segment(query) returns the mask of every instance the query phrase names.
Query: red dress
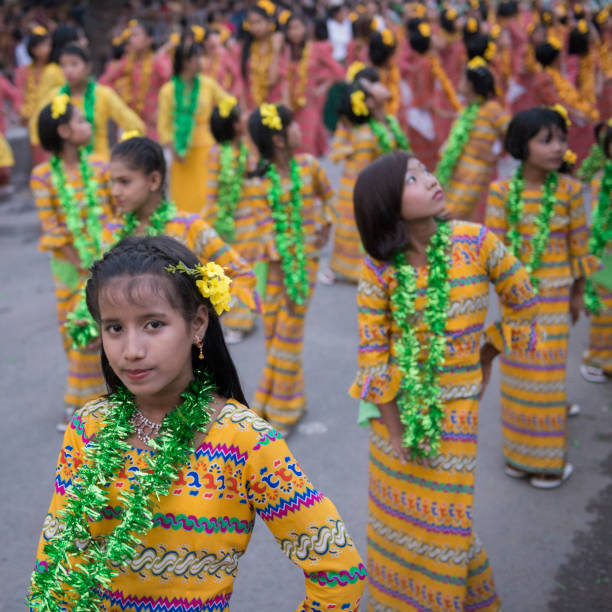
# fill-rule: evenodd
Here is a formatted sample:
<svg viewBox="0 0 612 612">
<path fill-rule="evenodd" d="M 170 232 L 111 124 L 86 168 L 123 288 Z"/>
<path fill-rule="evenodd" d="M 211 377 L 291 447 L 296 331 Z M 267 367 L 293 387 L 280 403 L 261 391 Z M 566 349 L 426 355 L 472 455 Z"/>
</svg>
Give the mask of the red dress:
<svg viewBox="0 0 612 612">
<path fill-rule="evenodd" d="M 206 58 L 204 67 L 202 73 L 216 80 L 226 92 L 230 93 L 238 99 L 240 99 L 242 92 L 242 82 L 240 72 L 240 66 L 235 57 L 228 49 L 221 45 L 214 50 L 213 56 Z"/>
</svg>

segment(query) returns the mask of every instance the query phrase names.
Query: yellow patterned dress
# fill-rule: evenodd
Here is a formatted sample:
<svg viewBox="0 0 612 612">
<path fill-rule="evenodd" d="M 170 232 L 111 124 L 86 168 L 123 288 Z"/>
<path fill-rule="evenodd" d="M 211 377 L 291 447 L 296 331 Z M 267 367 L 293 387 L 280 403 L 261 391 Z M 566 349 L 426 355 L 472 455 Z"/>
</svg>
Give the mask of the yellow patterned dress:
<svg viewBox="0 0 612 612">
<path fill-rule="evenodd" d="M 583 357 L 584 363 L 603 370 L 607 375 L 612 376 L 612 290 L 600 284 L 596 286 L 601 302 L 601 312 L 597 315 L 592 315 L 590 321 L 590 328 L 589 347 Z M 596 204 L 601 188 L 602 173 L 601 172 L 592 180 L 591 187 L 592 202 Z M 612 240 L 606 246 L 604 257 L 612 259 Z M 612 199 L 608 205 L 612 206 Z"/>
<path fill-rule="evenodd" d="M 567 446 L 567 426 L 566 369 L 570 319 L 569 308 L 570 289 L 574 279 L 587 276 L 597 268 L 597 263 L 588 253 L 588 232 L 581 183 L 560 174 L 556 195 L 557 200 L 550 224 L 550 234 L 546 249 L 541 258 L 541 266 L 535 273 L 540 280 L 538 325 L 540 332 L 536 351 L 527 353 L 519 347 L 501 357 L 501 397 L 503 448 L 506 461 L 511 467 L 535 474 L 562 475 L 565 466 Z M 503 240 L 507 240 L 507 219 L 506 202 L 510 180 L 492 183 L 487 204 L 486 225 Z M 524 210 L 519 228 L 522 239 L 521 261 L 528 262 L 531 256 L 531 242 L 536 230 L 534 221 L 541 208 L 542 190 L 532 191 L 527 190 L 523 192 Z"/>
<path fill-rule="evenodd" d="M 231 245 L 252 267 L 260 259 L 261 247 L 258 232 L 258 222 L 260 215 L 250 199 L 242 197 L 237 202 L 234 218 L 235 224 L 235 235 Z M 214 226 L 217 219 L 217 202 L 219 190 L 220 160 L 220 146 L 216 143 L 210 150 L 207 163 L 208 173 L 206 204 L 202 211 L 202 216 L 210 226 Z M 223 322 L 226 327 L 246 333 L 253 329 L 255 321 L 255 311 L 238 305 L 224 316 Z M 238 157 L 238 147 L 234 147 L 235 151 L 234 159 L 236 168 Z M 247 160 L 245 175 L 251 165 Z M 243 184 L 246 176 L 243 179 Z"/>
<path fill-rule="evenodd" d="M 200 213 L 206 202 L 207 172 L 208 153 L 214 142 L 209 125 L 212 110 L 227 94 L 216 81 L 207 76 L 199 75 L 200 87 L 190 144 L 183 161 L 173 159 L 170 169 L 170 188 L 171 196 L 181 210 L 193 213 Z M 160 88 L 157 119 L 157 127 L 159 142 L 166 147 L 174 143 L 175 85 L 171 79 Z"/>
<path fill-rule="evenodd" d="M 303 612 L 320 612 L 324 610 L 356 611 L 365 586 L 366 570 L 340 516 L 332 502 L 311 483 L 276 430 L 241 404 L 229 400 L 185 465 L 181 468 L 168 496 L 161 498 L 155 509 L 152 528 L 141 540 L 135 557 L 107 587 L 101 590 L 105 612 L 135 611 L 148 612 L 228 612 L 239 560 L 247 550 L 257 514 L 273 534 L 283 552 L 304 572 L 306 593 L 303 602 L 278 602 L 271 594 L 269 610 L 297 610 Z M 100 399 L 89 404 L 76 414 L 65 435 L 57 466 L 54 495 L 44 522 L 36 562 L 36 571 L 47 571 L 47 558 L 43 551 L 44 543 L 61 529 L 60 512 L 71 489 L 76 468 L 84 462 L 85 449 L 101 426 L 108 409 L 107 399 Z M 152 451 L 130 448 L 124 455 L 123 465 L 106 488 L 110 501 L 99 520 L 89 523 L 92 537 L 105 536 L 116 526 L 122 510 L 120 493 L 132 483 L 133 473 L 147 468 L 146 458 Z"/>
<path fill-rule="evenodd" d="M 490 100 L 480 106 L 471 130 L 469 139 L 462 151 L 453 170 L 446 192 L 446 204 L 449 211 L 454 217 L 468 221 L 476 220 L 475 215 L 478 204 L 483 199 L 496 170 L 496 165 L 510 117 L 507 111 L 495 100 Z M 499 152 L 495 152 L 495 142 L 501 147 Z"/>
<path fill-rule="evenodd" d="M 64 401 L 67 412 L 73 412 L 88 401 L 104 392 L 106 388 L 101 374 L 99 350 L 74 349 L 65 328 L 67 315 L 72 311 L 78 302 L 80 287 L 88 277 L 87 269 L 78 270 L 69 262 L 61 251 L 62 247 L 73 246 L 73 236 L 66 226 L 66 217 L 59 200 L 58 194 L 52 182 L 50 162 L 46 162 L 34 168 L 31 175 L 30 184 L 42 225 L 42 234 L 39 244 L 39 249 L 50 252 L 56 296 L 58 320 L 63 343 L 68 359 L 68 372 L 67 387 Z M 98 186 L 98 202 L 103 209 L 104 219 L 110 214 L 111 189 L 106 163 L 99 157 L 91 156 L 90 160 Z M 78 169 L 66 169 L 67 184 L 73 186 L 76 200 L 81 207 L 82 219 L 86 219 L 85 196 L 82 177 Z"/>
<path fill-rule="evenodd" d="M 114 90 L 104 85 L 96 84 L 95 91 L 94 118 L 92 140 L 94 153 L 108 160 L 110 155 L 110 149 L 108 133 L 109 119 L 125 131 L 136 131 L 141 134 L 145 134 L 145 125 L 135 112 L 130 109 Z M 37 125 L 38 116 L 43 107 L 50 103 L 62 88 L 56 88 L 50 91 L 30 120 L 31 141 L 33 145 L 39 145 Z M 70 101 L 84 113 L 84 96 L 71 96 Z"/>
<path fill-rule="evenodd" d="M 370 163 L 379 157 L 382 153 L 376 138 L 369 125 L 365 124 L 351 129 L 339 125 L 334 136 L 330 158 L 335 163 L 344 162 L 344 168 L 341 177 L 336 207 L 337 211 L 337 218 L 335 224 L 330 268 L 340 279 L 357 283 L 364 253 L 355 220 L 353 205 L 353 189 L 359 173 Z"/>
<path fill-rule="evenodd" d="M 264 247 L 263 258 L 269 264 L 263 308 L 266 350 L 266 362 L 255 393 L 252 409 L 270 422 L 284 434 L 301 418 L 306 409 L 302 363 L 304 324 L 309 301 L 315 286 L 318 267 L 319 250 L 316 245 L 317 229 L 333 222 L 334 214 L 334 194 L 324 169 L 311 154 L 295 155 L 302 183 L 301 189 L 303 226 L 306 261 L 309 283 L 309 295 L 301 305 L 294 304 L 288 305 L 279 253 L 276 248 L 274 222 L 268 207 L 269 179 L 250 179 L 245 186 L 244 197 L 265 207 L 267 213 L 260 231 Z M 289 206 L 290 200 L 291 180 L 287 177 L 281 177 L 281 200 L 284 206 Z"/>
<path fill-rule="evenodd" d="M 203 264 L 213 261 L 224 268 L 231 279 L 230 291 L 232 296 L 229 308 L 240 307 L 259 312 L 261 308 L 259 297 L 255 289 L 256 278 L 249 264 L 230 246 L 221 239 L 215 230 L 206 223 L 200 215 L 177 211 L 176 215 L 166 224 L 163 233 L 179 241 L 193 252 Z M 103 236 L 104 243 L 110 247 L 121 232 L 124 222 L 119 218 L 115 218 L 106 224 Z M 144 234 L 146 227 L 139 227 L 137 233 Z"/>
<path fill-rule="evenodd" d="M 481 389 L 480 351 L 489 301 L 489 282 L 493 283 L 503 305 L 503 319 L 486 330 L 486 339 L 502 350 L 533 343 L 537 301 L 525 270 L 494 235 L 481 225 L 463 222 L 452 222 L 450 291 L 445 334 L 447 339 L 445 359 L 440 378 L 444 415 L 439 455 L 427 461 L 411 460 L 402 465 L 390 447 L 388 432 L 380 419 L 371 419 L 369 475 L 369 516 L 367 524 L 369 612 L 415 610 L 420 612 L 497 611 L 500 607 L 486 553 L 473 529 L 473 503 L 478 423 L 478 396 Z M 357 296 L 360 342 L 357 377 L 350 390 L 353 397 L 377 404 L 386 403 L 396 398 L 402 380 L 395 353 L 400 332 L 393 319 L 391 297 L 397 286 L 396 270 L 393 265 L 365 256 Z M 426 305 L 427 267 L 417 269 L 417 296 L 415 307 L 414 325 L 420 347 L 428 347 L 428 332 L 422 316 Z M 428 357 L 424 350 L 418 359 L 422 362 Z"/>
</svg>

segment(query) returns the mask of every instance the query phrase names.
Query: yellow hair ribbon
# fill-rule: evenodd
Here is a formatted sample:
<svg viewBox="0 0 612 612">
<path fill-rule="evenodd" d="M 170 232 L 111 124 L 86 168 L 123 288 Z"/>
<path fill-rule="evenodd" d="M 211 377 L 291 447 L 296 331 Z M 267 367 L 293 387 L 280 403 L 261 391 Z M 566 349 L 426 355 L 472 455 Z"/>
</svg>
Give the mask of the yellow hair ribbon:
<svg viewBox="0 0 612 612">
<path fill-rule="evenodd" d="M 276 5 L 269 0 L 259 0 L 256 5 L 256 6 L 265 11 L 267 15 L 271 18 L 274 14 L 276 10 Z"/>
<path fill-rule="evenodd" d="M 426 38 L 430 38 L 431 36 L 431 27 L 428 23 L 424 22 L 422 22 L 418 24 L 418 30 L 421 35 Z"/>
<path fill-rule="evenodd" d="M 31 30 L 32 34 L 39 36 L 45 36 L 48 34 L 48 30 L 43 26 L 41 25 L 37 25 Z"/>
<path fill-rule="evenodd" d="M 60 94 L 54 97 L 51 104 L 51 115 L 53 119 L 57 119 L 62 117 L 66 112 L 68 105 L 70 101 L 70 95 L 63 93 L 65 94 Z"/>
<path fill-rule="evenodd" d="M 556 104 L 549 107 L 550 109 L 558 113 L 563 119 L 568 129 L 571 125 L 571 123 L 568 112 L 566 108 L 560 104 Z"/>
<path fill-rule="evenodd" d="M 563 157 L 563 161 L 569 164 L 570 165 L 574 165 L 576 162 L 577 158 L 577 154 L 570 149 L 567 149 Z"/>
<path fill-rule="evenodd" d="M 362 90 L 357 90 L 350 94 L 351 105 L 353 112 L 356 116 L 368 116 L 370 112 L 365 102 L 365 92 Z"/>
<path fill-rule="evenodd" d="M 488 63 L 483 58 L 479 56 L 476 56 L 470 60 L 467 64 L 468 71 L 469 70 L 476 70 L 481 67 L 488 68 Z"/>
<path fill-rule="evenodd" d="M 354 80 L 356 75 L 361 71 L 367 67 L 363 62 L 355 61 L 349 67 L 346 74 L 346 80 L 350 82 Z"/>
<path fill-rule="evenodd" d="M 218 103 L 219 113 L 222 118 L 228 118 L 237 104 L 237 99 L 233 96 L 230 95 L 225 97 Z"/>
<path fill-rule="evenodd" d="M 129 131 L 124 132 L 121 137 L 120 142 L 123 142 L 130 139 L 142 137 L 141 131 L 137 130 L 127 130 Z"/>
<path fill-rule="evenodd" d="M 262 124 L 268 127 L 273 130 L 279 131 L 282 130 L 282 122 L 275 104 L 265 103 L 259 106 L 260 111 Z"/>
<path fill-rule="evenodd" d="M 395 38 L 391 30 L 387 28 L 386 28 L 381 33 L 383 44 L 387 46 L 394 46 L 395 44 Z"/>
<path fill-rule="evenodd" d="M 192 25 L 191 27 L 191 31 L 193 35 L 195 43 L 202 43 L 205 37 L 206 33 L 206 32 L 205 28 L 199 25 Z"/>
</svg>

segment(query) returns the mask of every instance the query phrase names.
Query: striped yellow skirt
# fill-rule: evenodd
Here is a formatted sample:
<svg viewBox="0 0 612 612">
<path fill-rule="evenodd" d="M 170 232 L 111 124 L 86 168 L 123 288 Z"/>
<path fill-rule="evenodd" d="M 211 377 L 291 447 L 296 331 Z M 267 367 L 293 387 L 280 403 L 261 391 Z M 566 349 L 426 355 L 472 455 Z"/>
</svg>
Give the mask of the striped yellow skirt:
<svg viewBox="0 0 612 612">
<path fill-rule="evenodd" d="M 597 315 L 592 315 L 590 325 L 589 347 L 584 356 L 584 363 L 597 367 L 601 369 L 609 375 L 612 375 L 612 293 L 600 285 L 597 287 L 601 302 L 601 312 Z"/>
<path fill-rule="evenodd" d="M 541 474 L 561 475 L 565 465 L 567 445 L 566 367 L 569 332 L 569 286 L 553 289 L 541 289 L 539 294 L 540 308 L 538 323 L 541 332 L 535 352 L 515 350 L 509 355 L 501 355 L 501 400 L 503 449 L 506 462 L 513 467 L 530 473 Z"/>
<path fill-rule="evenodd" d="M 391 450 L 386 428 L 379 419 L 371 421 L 369 477 L 369 513 L 367 531 L 369 598 L 366 610 L 372 612 L 429 611 L 433 612 L 480 611 L 491 612 L 499 610 L 500 606 L 486 552 L 473 530 L 473 502 L 477 436 L 478 401 L 474 399 L 458 399 L 446 403 L 439 457 L 427 461 L 409 461 L 402 465 Z"/>
</svg>

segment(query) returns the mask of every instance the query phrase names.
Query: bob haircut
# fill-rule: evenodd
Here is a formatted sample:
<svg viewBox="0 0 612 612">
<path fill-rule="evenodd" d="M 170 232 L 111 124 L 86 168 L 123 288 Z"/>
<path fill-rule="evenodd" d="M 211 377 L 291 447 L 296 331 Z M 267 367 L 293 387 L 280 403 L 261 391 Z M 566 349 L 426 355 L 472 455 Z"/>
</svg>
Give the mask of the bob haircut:
<svg viewBox="0 0 612 612">
<path fill-rule="evenodd" d="M 551 133 L 553 127 L 557 127 L 566 135 L 568 129 L 564 118 L 557 111 L 543 107 L 536 107 L 518 112 L 513 118 L 509 124 L 504 143 L 506 151 L 514 158 L 521 161 L 527 161 L 529 150 L 529 141 L 535 137 L 541 129 L 548 129 Z"/>
<path fill-rule="evenodd" d="M 419 31 L 418 26 L 414 30 L 410 30 L 409 35 L 409 41 L 411 48 L 415 51 L 420 54 L 424 54 L 430 49 L 432 40 L 430 36 L 425 36 Z M 422 23 L 426 23 L 425 21 L 421 20 Z"/>
<path fill-rule="evenodd" d="M 358 176 L 353 193 L 355 219 L 365 250 L 372 258 L 383 261 L 390 261 L 395 254 L 406 251 L 411 245 L 401 214 L 403 191 L 408 162 L 413 156 L 405 152 L 393 152 L 379 158 L 367 166 Z"/>
<path fill-rule="evenodd" d="M 193 320 L 200 306 L 207 308 L 209 321 L 204 340 L 206 348 L 204 360 L 199 359 L 199 350 L 194 344 L 191 349 L 191 358 L 194 376 L 209 374 L 220 396 L 234 399 L 247 405 L 237 372 L 224 340 L 219 318 L 209 299 L 202 297 L 194 278 L 184 273 L 171 274 L 165 269 L 170 265 L 177 265 L 182 261 L 188 268 L 194 268 L 200 263 L 195 254 L 175 239 L 162 235 L 152 237 L 127 237 L 104 254 L 103 258 L 94 263 L 86 287 L 87 306 L 94 320 L 100 325 L 99 297 L 106 284 L 116 277 L 129 277 L 132 281 L 127 288 L 128 295 L 138 292 L 137 278 L 147 275 L 155 278 L 148 286 L 163 295 L 172 307 L 180 312 L 187 325 Z M 114 392 L 122 386 L 122 382 L 111 367 L 102 344 L 101 353 L 102 370 L 109 392 Z"/>
<path fill-rule="evenodd" d="M 53 118 L 52 113 L 52 104 L 50 103 L 43 107 L 38 117 L 37 128 L 40 143 L 44 150 L 56 155 L 61 153 L 63 148 L 63 141 L 58 132 L 59 126 L 69 123 L 72 117 L 74 110 L 74 106 L 69 102 L 63 115 L 57 118 Z"/>
<path fill-rule="evenodd" d="M 481 66 L 475 69 L 466 69 L 466 77 L 472 86 L 474 91 L 477 95 L 487 99 L 495 96 L 495 82 L 493 74 L 488 67 Z"/>
<path fill-rule="evenodd" d="M 44 41 L 50 38 L 50 34 L 47 32 L 44 34 L 37 34 L 31 31 L 28 38 L 26 50 L 30 58 L 34 61 L 34 49 L 40 44 Z"/>
<path fill-rule="evenodd" d="M 147 137 L 134 137 L 123 141 L 114 146 L 111 153 L 111 160 L 121 159 L 131 170 L 143 172 L 147 176 L 157 171 L 161 176 L 161 181 L 160 190 L 164 191 L 166 180 L 166 163 L 163 150 L 160 144 L 153 140 Z"/>
</svg>

